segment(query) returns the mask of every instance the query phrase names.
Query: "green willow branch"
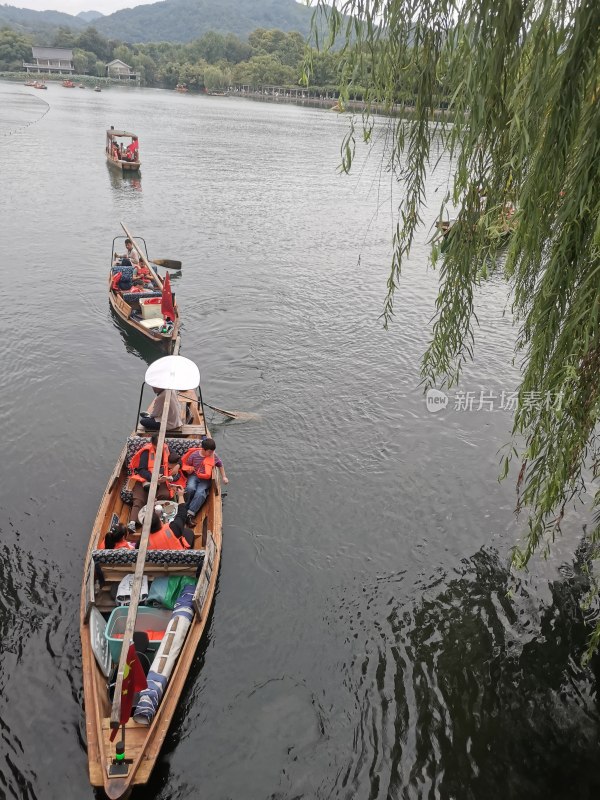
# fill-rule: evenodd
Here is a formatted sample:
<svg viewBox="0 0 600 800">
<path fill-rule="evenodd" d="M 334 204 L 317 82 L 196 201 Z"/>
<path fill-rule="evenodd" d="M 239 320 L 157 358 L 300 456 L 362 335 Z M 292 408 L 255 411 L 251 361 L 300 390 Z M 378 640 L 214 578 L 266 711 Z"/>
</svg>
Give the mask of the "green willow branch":
<svg viewBox="0 0 600 800">
<path fill-rule="evenodd" d="M 340 91 L 346 98 L 354 85 L 364 86 L 363 139 L 371 139 L 374 109 L 390 111 L 408 94 L 413 96 L 413 110 L 406 120 L 390 119 L 384 168 L 391 171 L 403 188 L 393 240 L 393 255 L 383 309 L 384 325 L 391 323 L 403 266 L 422 220 L 426 176 L 435 169 L 436 155 L 443 148 L 453 160 L 451 186 L 439 209 L 439 219 L 447 218 L 451 206 L 461 209 L 442 256 L 434 250 L 431 263 L 439 267 L 439 288 L 430 344 L 423 358 L 422 375 L 426 385 L 457 383 L 463 363 L 473 355 L 475 325 L 474 299 L 483 279 L 501 269 L 510 288 L 517 334 L 516 352 L 523 369 L 510 451 L 503 463 L 504 476 L 513 457 L 520 462 L 517 510 L 527 512 L 527 536 L 514 553 L 514 565 L 524 566 L 536 551 L 547 552 L 559 530 L 567 505 L 584 493 L 586 469 L 600 473 L 600 446 L 596 433 L 600 412 L 600 4 L 592 0 L 337 0 L 330 7 L 321 0 L 318 11 L 329 25 L 332 44 L 342 39 Z M 507 207 L 515 208 L 514 232 L 504 259 L 499 258 L 498 241 Z M 343 169 L 351 169 L 357 125 L 354 120 L 344 147 Z M 590 539 L 600 542 L 600 510 Z M 593 644 L 600 643 L 600 627 L 594 635 Z M 600 507 L 600 490 L 592 503 Z"/>
</svg>

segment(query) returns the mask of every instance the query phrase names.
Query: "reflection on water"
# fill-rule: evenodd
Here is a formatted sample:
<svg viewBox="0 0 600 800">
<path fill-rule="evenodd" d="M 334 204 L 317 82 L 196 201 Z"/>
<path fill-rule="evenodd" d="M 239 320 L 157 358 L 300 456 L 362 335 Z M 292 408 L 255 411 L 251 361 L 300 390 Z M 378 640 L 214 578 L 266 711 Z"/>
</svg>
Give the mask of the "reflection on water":
<svg viewBox="0 0 600 800">
<path fill-rule="evenodd" d="M 464 561 L 454 578 L 438 572 L 416 586 L 420 600 L 399 603 L 394 591 L 397 575 L 342 603 L 333 613 L 346 619 L 355 657 L 345 666 L 343 684 L 355 701 L 358 716 L 352 722 L 352 758 L 345 765 L 339 762 L 335 796 L 370 784 L 372 797 L 438 797 L 475 798 L 540 797 L 587 797 L 600 789 L 600 780 L 595 769 L 599 728 L 595 676 L 579 666 L 589 634 L 579 606 L 589 586 L 580 564 L 576 564 L 571 579 L 550 582 L 550 601 L 540 608 L 524 582 L 514 583 L 496 551 L 484 549 Z"/>
<path fill-rule="evenodd" d="M 2 246 L 18 268 L 2 286 L 7 317 L 0 371 L 0 420 L 4 431 L 1 509 L 0 624 L 0 796 L 44 800 L 91 798 L 83 739 L 78 615 L 82 564 L 91 528 L 108 476 L 134 421 L 145 368 L 163 352 L 110 315 L 106 288 L 109 251 L 121 220 L 147 239 L 152 257 L 182 260 L 182 273 L 171 272 L 182 317 L 182 353 L 199 364 L 204 399 L 218 407 L 261 412 L 258 422 L 211 426 L 230 479 L 224 512 L 224 550 L 213 617 L 150 787 L 133 794 L 133 800 L 222 800 L 226 798 L 488 799 L 595 797 L 598 791 L 596 664 L 583 670 L 578 662 L 587 634 L 578 604 L 587 584 L 581 566 L 561 564 L 580 538 L 581 520 L 567 521 L 552 557 L 512 583 L 505 566 L 521 522 L 513 518 L 514 490 L 509 481 L 498 485 L 498 451 L 510 437 L 510 420 L 505 413 L 427 413 L 420 383 L 419 360 L 428 343 L 438 275 L 427 267 L 428 245 L 447 164 L 427 184 L 429 206 L 397 296 L 397 323 L 384 332 L 378 320 L 386 284 L 395 190 L 378 173 L 378 137 L 369 159 L 358 150 L 354 177 L 335 172 L 347 120 L 328 111 L 128 88 L 76 93 L 48 86 L 49 111 L 0 82 L 1 131 L 22 160 L 5 157 L 2 164 Z M 465 390 L 515 386 L 519 370 L 511 364 L 513 336 L 505 284 L 497 279 L 476 293 L 478 360 L 464 368 Z M 134 118 L 144 149 L 144 190 L 106 166 L 103 145 L 107 124 L 128 127 Z M 78 156 L 66 169 L 56 156 L 76 129 Z M 174 148 L 171 160 L 164 159 L 164 132 L 168 128 Z"/>
<path fill-rule="evenodd" d="M 136 173 L 119 171 L 111 167 L 106 162 L 106 168 L 110 176 L 111 185 L 114 190 L 122 192 L 142 192 L 142 179 L 141 172 Z"/>
</svg>

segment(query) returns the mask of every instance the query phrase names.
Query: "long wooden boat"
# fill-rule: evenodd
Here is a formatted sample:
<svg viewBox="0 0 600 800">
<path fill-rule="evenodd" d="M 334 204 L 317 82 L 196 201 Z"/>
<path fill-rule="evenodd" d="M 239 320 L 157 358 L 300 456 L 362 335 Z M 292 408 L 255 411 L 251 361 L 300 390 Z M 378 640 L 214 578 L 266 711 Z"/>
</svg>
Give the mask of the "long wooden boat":
<svg viewBox="0 0 600 800">
<path fill-rule="evenodd" d="M 139 550 L 100 550 L 105 534 L 115 522 L 128 523 L 130 509 L 125 501 L 130 483 L 127 467 L 132 454 L 149 441 L 147 433 L 136 426 L 122 448 L 103 495 L 93 528 L 85 560 L 80 611 L 84 699 L 90 783 L 95 787 L 101 787 L 111 800 L 127 797 L 133 787 L 147 782 L 158 757 L 181 696 L 196 650 L 206 626 L 214 597 L 221 556 L 222 534 L 222 497 L 219 471 L 215 468 L 208 499 L 198 514 L 194 526 L 194 546 L 188 550 L 147 550 L 151 514 L 145 515 L 141 535 L 129 534 L 130 540 L 139 539 Z M 158 578 L 188 576 L 193 616 L 156 713 L 150 724 L 140 724 L 131 718 L 123 727 L 120 723 L 120 705 L 126 673 L 127 652 L 134 630 L 165 627 L 164 616 L 146 606 L 139 604 L 141 588 L 146 578 L 152 584 Z M 201 392 L 187 389 L 178 393 L 185 419 L 192 421 L 176 430 L 166 432 L 169 398 L 165 401 L 157 447 L 161 453 L 163 441 L 178 455 L 197 445 L 207 431 Z M 135 570 L 130 605 L 116 612 L 122 618 L 127 613 L 119 655 L 119 644 L 108 630 L 107 621 L 116 608 L 114 596 L 120 581 Z M 149 490 L 148 507 L 154 506 L 161 460 L 157 457 Z M 162 642 L 150 670 L 159 670 L 161 661 L 173 646 L 173 639 Z M 172 618 L 168 625 L 165 639 L 174 635 Z M 116 672 L 114 695 L 111 699 L 111 684 Z M 118 734 L 114 742 L 110 740 L 111 729 Z M 124 758 L 118 759 L 119 748 L 124 750 Z M 125 748 L 119 745 L 122 736 Z"/>
<path fill-rule="evenodd" d="M 116 130 L 112 126 L 106 133 L 106 142 L 105 151 L 107 163 L 113 168 L 123 172 L 138 171 L 142 165 L 139 159 L 139 150 L 137 160 L 133 161 L 115 155 L 115 145 L 121 153 L 123 149 L 124 142 L 130 142 L 137 138 L 136 134 L 122 130 Z"/>
<path fill-rule="evenodd" d="M 152 287 L 145 292 L 136 292 L 115 290 L 112 286 L 115 272 L 120 270 L 119 266 L 114 264 L 111 255 L 111 264 L 108 277 L 108 292 L 110 304 L 114 311 L 128 327 L 138 332 L 146 338 L 171 350 L 179 334 L 180 320 L 179 312 L 175 296 L 173 298 L 174 317 L 172 327 L 165 329 L 164 319 L 160 313 L 160 304 L 155 302 L 161 297 L 164 285 L 163 279 L 155 272 L 149 260 L 144 240 L 140 239 L 144 246 L 145 254 L 134 237 L 130 235 L 127 229 L 123 226 L 127 236 L 133 243 L 141 263 L 150 270 L 152 277 Z M 111 253 L 114 253 L 117 239 L 114 239 Z M 145 313 L 152 314 L 145 318 Z M 152 303 L 144 304 L 151 299 Z"/>
</svg>

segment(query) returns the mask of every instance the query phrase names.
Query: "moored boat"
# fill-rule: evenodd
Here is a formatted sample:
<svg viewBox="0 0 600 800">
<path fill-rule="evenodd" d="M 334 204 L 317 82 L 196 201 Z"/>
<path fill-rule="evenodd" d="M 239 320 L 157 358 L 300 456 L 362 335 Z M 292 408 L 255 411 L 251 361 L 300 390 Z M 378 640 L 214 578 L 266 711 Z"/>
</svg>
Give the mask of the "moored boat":
<svg viewBox="0 0 600 800">
<path fill-rule="evenodd" d="M 148 256 L 145 241 L 139 237 L 139 242 L 131 236 L 123 224 L 126 235 L 132 242 L 134 250 L 145 274 L 140 280 L 146 285 L 134 285 L 135 275 L 133 263 L 127 257 L 114 258 L 116 241 L 123 241 L 126 237 L 116 237 L 113 241 L 111 263 L 108 279 L 109 302 L 115 313 L 131 328 L 152 341 L 166 346 L 171 351 L 179 333 L 180 318 L 176 300 L 170 289 L 170 279 L 166 275 L 164 281 L 153 268 Z"/>
<path fill-rule="evenodd" d="M 141 163 L 139 156 L 139 145 L 137 135 L 128 131 L 116 130 L 112 126 L 106 133 L 106 142 L 105 151 L 107 163 L 112 167 L 121 171 L 136 171 L 140 169 Z M 128 142 L 131 143 L 126 147 L 124 144 Z"/>
<path fill-rule="evenodd" d="M 66 79 L 67 80 L 63 80 L 62 85 L 63 87 L 68 88 L 74 88 L 75 84 L 72 80 Z"/>
<path fill-rule="evenodd" d="M 185 93 L 189 91 L 189 90 L 186 84 L 182 83 L 179 83 L 175 88 L 176 91 L 180 93 Z"/>
<path fill-rule="evenodd" d="M 95 86 L 94 89 L 95 92 L 100 92 L 102 91 L 100 87 L 99 86 Z"/>
<path fill-rule="evenodd" d="M 38 81 L 33 82 L 33 87 L 37 89 L 41 89 L 46 90 L 47 88 L 46 84 L 42 82 Z"/>
<path fill-rule="evenodd" d="M 150 539 L 151 514 L 144 514 L 141 533 L 128 532 L 125 543 L 112 550 L 107 532 L 128 523 L 130 515 L 129 502 L 133 485 L 132 458 L 149 444 L 148 434 L 136 426 L 121 451 L 104 492 L 90 538 L 83 575 L 80 614 L 84 699 L 90 784 L 103 789 L 110 800 L 127 797 L 134 786 L 147 783 L 172 720 L 212 607 L 221 555 L 222 531 L 222 503 L 220 475 L 212 460 L 212 477 L 208 497 L 190 527 L 181 534 L 192 546 L 155 550 L 156 538 Z M 184 357 L 170 356 L 153 363 L 146 372 L 146 383 L 166 392 L 155 452 L 168 454 L 170 462 L 199 446 L 207 431 L 197 366 Z M 169 469 L 164 457 L 154 459 L 146 506 L 153 509 L 158 487 L 173 484 L 161 482 L 159 472 Z M 179 534 L 168 524 L 173 521 L 173 503 L 163 502 L 158 544 Z M 167 432 L 171 393 L 176 391 L 182 419 L 191 421 Z M 178 507 L 176 519 L 181 519 L 182 506 Z M 142 693 L 136 697 L 130 705 L 134 690 Z M 138 549 L 129 549 L 136 542 Z"/>
</svg>

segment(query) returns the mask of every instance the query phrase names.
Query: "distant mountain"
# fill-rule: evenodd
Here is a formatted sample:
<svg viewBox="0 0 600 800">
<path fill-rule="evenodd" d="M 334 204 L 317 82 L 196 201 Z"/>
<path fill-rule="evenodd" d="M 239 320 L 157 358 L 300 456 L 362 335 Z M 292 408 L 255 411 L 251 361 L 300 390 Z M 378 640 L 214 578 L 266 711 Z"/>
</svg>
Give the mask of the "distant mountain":
<svg viewBox="0 0 600 800">
<path fill-rule="evenodd" d="M 65 13 L 54 11 L 37 11 L 19 8 L 8 5 L 0 5 L 0 27 L 6 25 L 18 30 L 32 32 L 44 32 L 60 26 L 72 28 L 76 30 L 83 29 L 87 24 L 84 20 Z"/>
<path fill-rule="evenodd" d="M 277 29 L 288 31 L 298 31 L 306 36 L 309 32 L 313 9 L 292 0 L 164 0 L 156 3 L 119 11 L 94 21 L 94 25 L 103 35 L 129 42 L 155 42 L 160 41 L 187 42 L 200 37 L 207 32 L 232 33 L 244 38 L 256 28 Z"/>
<path fill-rule="evenodd" d="M 104 16 L 102 13 L 94 10 L 86 11 L 79 12 L 76 16 L 81 19 L 85 22 L 90 23 Z"/>
</svg>

